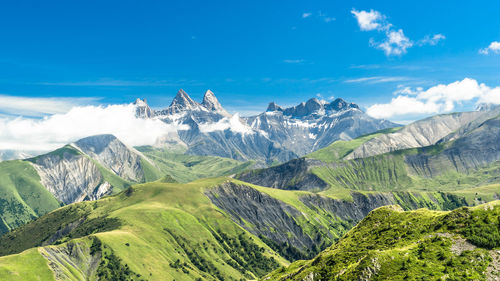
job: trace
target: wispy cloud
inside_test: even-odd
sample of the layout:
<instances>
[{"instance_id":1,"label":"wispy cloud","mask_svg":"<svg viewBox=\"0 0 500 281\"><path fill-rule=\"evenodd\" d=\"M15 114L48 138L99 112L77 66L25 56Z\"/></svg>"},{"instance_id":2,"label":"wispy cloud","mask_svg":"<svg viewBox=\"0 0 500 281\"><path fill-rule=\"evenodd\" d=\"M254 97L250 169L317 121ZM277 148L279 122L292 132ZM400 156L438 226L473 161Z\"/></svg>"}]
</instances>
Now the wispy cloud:
<instances>
[{"instance_id":1,"label":"wispy cloud","mask_svg":"<svg viewBox=\"0 0 500 281\"><path fill-rule=\"evenodd\" d=\"M408 48L415 46L415 43L407 37L404 33L403 29L395 29L391 23L387 21L387 17L379 12L372 9L369 11L359 11L353 8L351 12L357 21L361 31L375 31L384 34L384 39L380 41L373 38L370 38L369 42L372 47L382 50L388 56L400 56L406 53ZM432 36L428 35L416 43L417 46L431 45L435 45L440 41L445 39L445 36L441 34L436 34Z\"/></svg>"},{"instance_id":2,"label":"wispy cloud","mask_svg":"<svg viewBox=\"0 0 500 281\"><path fill-rule=\"evenodd\" d=\"M327 23L332 22L330 21L335 21L336 19L336 18L328 16L327 14L321 11L318 11L317 16L319 19Z\"/></svg>"},{"instance_id":3,"label":"wispy cloud","mask_svg":"<svg viewBox=\"0 0 500 281\"><path fill-rule=\"evenodd\" d=\"M410 77L398 76L372 76L370 77L362 77L358 78L348 79L343 82L348 83L368 83L372 84L383 83L391 82L406 81L412 80L414 79Z\"/></svg>"},{"instance_id":4,"label":"wispy cloud","mask_svg":"<svg viewBox=\"0 0 500 281\"><path fill-rule=\"evenodd\" d=\"M489 46L485 48L479 50L479 52L480 54L487 55L491 53L498 54L500 53L500 42L498 41L492 41Z\"/></svg>"},{"instance_id":5,"label":"wispy cloud","mask_svg":"<svg viewBox=\"0 0 500 281\"><path fill-rule=\"evenodd\" d=\"M370 64L366 65L351 65L350 68L353 69L376 69L381 68L381 65L375 64Z\"/></svg>"},{"instance_id":6,"label":"wispy cloud","mask_svg":"<svg viewBox=\"0 0 500 281\"><path fill-rule=\"evenodd\" d=\"M315 13L309 12L304 12L301 17L303 18L303 19L312 17L313 16L322 21L328 23L336 20L336 18L328 15L324 12L323 11L319 11Z\"/></svg>"},{"instance_id":7,"label":"wispy cloud","mask_svg":"<svg viewBox=\"0 0 500 281\"><path fill-rule=\"evenodd\" d=\"M51 114L65 113L75 106L86 105L96 103L100 98L89 97L79 98L71 98L67 97L55 98L40 98L16 96L4 95L0 95L0 113L35 117L45 116Z\"/></svg>"},{"instance_id":8,"label":"wispy cloud","mask_svg":"<svg viewBox=\"0 0 500 281\"><path fill-rule=\"evenodd\" d=\"M300 64L305 62L305 60L303 59L287 59L283 60L284 63L291 64Z\"/></svg>"},{"instance_id":9,"label":"wispy cloud","mask_svg":"<svg viewBox=\"0 0 500 281\"><path fill-rule=\"evenodd\" d=\"M417 43L419 46L423 46L428 45L433 46L437 45L440 41L444 40L447 38L442 34L434 34L433 36L427 35L422 39L417 42Z\"/></svg>"},{"instance_id":10,"label":"wispy cloud","mask_svg":"<svg viewBox=\"0 0 500 281\"><path fill-rule=\"evenodd\" d=\"M40 82L35 84L41 85L54 86L82 86L89 87L96 86L119 87L138 87L161 86L176 86L188 83L192 84L197 82L196 81L186 80L171 81L169 80L139 80L135 81L131 80L102 79L101 79L97 80L85 81L71 81L49 82Z\"/></svg>"}]
</instances>

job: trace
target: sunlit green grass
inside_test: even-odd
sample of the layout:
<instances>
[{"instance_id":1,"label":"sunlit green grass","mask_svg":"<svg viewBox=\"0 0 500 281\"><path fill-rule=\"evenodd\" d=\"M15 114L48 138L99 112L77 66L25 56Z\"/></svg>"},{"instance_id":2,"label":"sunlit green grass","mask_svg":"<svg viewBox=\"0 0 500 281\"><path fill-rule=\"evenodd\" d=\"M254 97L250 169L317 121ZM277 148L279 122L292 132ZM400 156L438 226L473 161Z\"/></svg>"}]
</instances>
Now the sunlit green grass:
<instances>
[{"instance_id":1,"label":"sunlit green grass","mask_svg":"<svg viewBox=\"0 0 500 281\"><path fill-rule=\"evenodd\" d=\"M54 273L49 269L48 262L38 251L35 247L19 254L4 257L0 257L0 280L25 281L46 281L55 280Z\"/></svg>"},{"instance_id":2,"label":"sunlit green grass","mask_svg":"<svg viewBox=\"0 0 500 281\"><path fill-rule=\"evenodd\" d=\"M404 212L396 206L383 207L373 211L339 241L310 261L300 261L292 264L287 268L279 269L269 275L270 280L302 280L312 273L317 278L323 280L357 280L366 278L368 273L377 280L485 280L485 271L491 260L488 250L492 247L498 249L500 242L498 223L500 212L500 201L496 201L470 209L464 208L449 212L439 212L422 209L408 212ZM464 251L460 254L452 253L451 246L463 237L474 245L471 251Z\"/></svg>"}]
</instances>

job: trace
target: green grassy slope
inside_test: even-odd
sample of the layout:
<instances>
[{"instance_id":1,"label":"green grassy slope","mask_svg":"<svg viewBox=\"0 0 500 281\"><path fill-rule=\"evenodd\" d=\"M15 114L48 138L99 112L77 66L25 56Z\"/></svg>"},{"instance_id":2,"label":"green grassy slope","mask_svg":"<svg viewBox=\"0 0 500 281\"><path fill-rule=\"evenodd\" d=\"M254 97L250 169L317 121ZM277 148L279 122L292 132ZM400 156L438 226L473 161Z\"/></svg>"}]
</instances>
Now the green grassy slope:
<instances>
[{"instance_id":1,"label":"green grassy slope","mask_svg":"<svg viewBox=\"0 0 500 281\"><path fill-rule=\"evenodd\" d=\"M210 156L198 156L174 153L164 149L159 149L148 146L141 147L136 147L136 149L142 152L147 157L154 162L157 167L162 171L163 175L168 175L175 179L178 182L187 182L202 178L211 177L223 176L241 172L242 171L250 168L255 164L252 162L241 162L236 160L225 158Z\"/></svg>"},{"instance_id":2,"label":"green grassy slope","mask_svg":"<svg viewBox=\"0 0 500 281\"><path fill-rule=\"evenodd\" d=\"M404 212L397 206L379 208L371 213L337 243L326 250L312 260L297 262L286 268L280 268L268 276L270 280L304 280L309 277L313 280L478 280L496 280L500 273L497 263L500 257L496 250L500 247L500 202L497 201L472 208L462 208L449 212L440 212L423 210Z\"/></svg>"},{"instance_id":3,"label":"green grassy slope","mask_svg":"<svg viewBox=\"0 0 500 281\"><path fill-rule=\"evenodd\" d=\"M60 269L74 276L74 280L82 280L85 272L94 272L88 276L94 276L105 269L98 269L99 264L114 264L116 268L128 268L133 280L198 280L222 280L256 279L282 265L288 264L286 258L293 260L303 256L293 245L276 243L272 239L254 234L257 226L244 222L239 225L232 215L214 205L206 194L217 187L229 183L245 186L260 192L260 196L268 195L290 207L281 216L291 216L293 224L300 228L299 233L323 242L324 248L334 242L353 226L353 222L343 220L330 210L306 204L303 196L317 196L311 192L281 190L256 186L228 178L210 178L184 184L155 182L131 186L121 193L96 201L73 204L58 209L0 237L0 256L5 255L0 261L0 280L4 280L13 272L24 270L24 263L29 263L34 254L31 249L38 247L39 253L57 252L58 260L72 258L63 255L70 249L78 249L78 259L70 263L59 264ZM413 200L421 202L422 206L441 207L426 195L400 195L398 200L403 204L412 204ZM90 255L94 237L99 239L101 255ZM42 274L46 266L31 269L30 274L36 275L38 271ZM322 248L318 244L308 254L317 254ZM92 268L88 261L94 259L98 260ZM434 199L444 201L443 197L435 195ZM339 203L340 209L348 203ZM296 234L288 233L290 239Z\"/></svg>"},{"instance_id":4,"label":"green grassy slope","mask_svg":"<svg viewBox=\"0 0 500 281\"><path fill-rule=\"evenodd\" d=\"M29 162L18 160L0 162L0 215L1 219L0 226L0 233L5 232L28 222L35 218L61 206L54 196L46 189L41 185L39 175Z\"/></svg>"},{"instance_id":5,"label":"green grassy slope","mask_svg":"<svg viewBox=\"0 0 500 281\"><path fill-rule=\"evenodd\" d=\"M54 273L50 269L48 265L48 261L39 253L37 249L30 249L20 254L4 257L0 257L0 277L2 280L19 281L38 281L42 280L46 281L55 280Z\"/></svg>"},{"instance_id":6,"label":"green grassy slope","mask_svg":"<svg viewBox=\"0 0 500 281\"><path fill-rule=\"evenodd\" d=\"M325 148L309 154L305 158L323 161L324 165L311 165L310 172L317 176L334 189L374 190L383 191L397 190L450 191L462 189L467 189L499 182L500 161L481 166L476 169L465 172L461 170L463 164L454 162L445 156L438 159L434 159L432 164L425 162L428 158L422 157L420 161L408 162L408 158L425 155L430 156L437 156L446 149L454 148L455 143L451 142L419 148L401 150L365 158L350 160L342 160L346 155L363 143L377 136L399 130L395 128L360 137L351 141L338 141ZM478 130L470 132L470 134L479 134ZM491 125L494 130L496 125Z\"/></svg>"},{"instance_id":7,"label":"green grassy slope","mask_svg":"<svg viewBox=\"0 0 500 281\"><path fill-rule=\"evenodd\" d=\"M472 188L497 182L500 180L498 173L500 170L500 162L495 162L468 173L460 172L455 170L451 167L444 167L441 174L431 177L427 177L411 174L404 160L404 155L397 153L392 153L347 161L340 161L337 165L329 166L315 166L311 168L311 172L316 175L333 188L341 188L357 190L375 190L379 191L402 190L418 190L427 191L434 190L449 191Z\"/></svg>"},{"instance_id":8,"label":"green grassy slope","mask_svg":"<svg viewBox=\"0 0 500 281\"><path fill-rule=\"evenodd\" d=\"M63 247L78 237L86 237L93 234L125 264L134 272L143 276L148 280L195 280L199 278L206 280L224 279L226 280L253 279L266 273L285 261L259 239L241 228L215 207L203 193L205 189L227 180L223 178L202 180L187 184L149 183L135 186L116 196L109 197L93 202L85 202L69 205L55 211L0 238L3 253L17 253L26 249L39 246L59 230L66 229L66 233L56 237L55 247ZM24 252L3 258L9 264L26 262L30 259L23 259ZM5 272L2 265L0 262L0 272ZM1 280L9 275L0 275ZM75 228L75 222L81 223Z\"/></svg>"}]
</instances>

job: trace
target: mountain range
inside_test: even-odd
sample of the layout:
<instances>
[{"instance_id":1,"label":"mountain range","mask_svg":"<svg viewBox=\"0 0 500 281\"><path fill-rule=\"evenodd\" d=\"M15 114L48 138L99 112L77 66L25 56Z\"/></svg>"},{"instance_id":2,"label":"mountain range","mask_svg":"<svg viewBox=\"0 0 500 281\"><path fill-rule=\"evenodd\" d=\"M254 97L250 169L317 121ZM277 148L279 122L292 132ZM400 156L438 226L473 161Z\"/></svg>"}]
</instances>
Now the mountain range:
<instances>
[{"instance_id":1,"label":"mountain range","mask_svg":"<svg viewBox=\"0 0 500 281\"><path fill-rule=\"evenodd\" d=\"M493 280L500 272L498 250L500 246L498 202L500 191L500 108L486 105L475 111L438 115L403 126L369 117L354 104L337 99L329 103L315 99L285 109L272 102L264 113L250 117L233 116L225 110L211 91L207 91L201 103L196 103L182 89L166 109L152 110L144 99L135 101L136 117L158 119L176 128L150 146L129 147L113 135L88 136L48 153L25 159L0 162L0 262L0 280L9 280L282 280L389 280L442 278Z\"/></svg>"},{"instance_id":2,"label":"mountain range","mask_svg":"<svg viewBox=\"0 0 500 281\"><path fill-rule=\"evenodd\" d=\"M241 173L237 178L255 184L277 188L290 189L324 190L333 187L339 189L372 190L405 190L409 189L428 190L447 190L471 187L498 182L498 171L500 156L498 142L500 135L500 108L496 110L454 113L436 116L421 120L400 128L394 128L363 136L351 141L339 141L305 156L273 167Z\"/></svg>"},{"instance_id":3,"label":"mountain range","mask_svg":"<svg viewBox=\"0 0 500 281\"><path fill-rule=\"evenodd\" d=\"M237 114L231 115L223 108L211 90L205 92L202 103L198 103L190 98L186 92L180 89L168 108L160 110L154 110L149 107L146 101L139 99L135 101L137 116L143 118L157 118L178 128L175 132L160 141L166 142L171 146L175 144L180 147L185 147L187 154L219 156L244 161L253 160L262 163L262 165L287 161L324 147L337 140L349 140L362 135L383 129L398 126L392 122L372 118L362 111L356 104L348 103L341 99L337 99L329 103L313 98L296 106L288 108L283 108L271 102L266 111L258 115L249 117L241 117Z\"/></svg>"}]
</instances>

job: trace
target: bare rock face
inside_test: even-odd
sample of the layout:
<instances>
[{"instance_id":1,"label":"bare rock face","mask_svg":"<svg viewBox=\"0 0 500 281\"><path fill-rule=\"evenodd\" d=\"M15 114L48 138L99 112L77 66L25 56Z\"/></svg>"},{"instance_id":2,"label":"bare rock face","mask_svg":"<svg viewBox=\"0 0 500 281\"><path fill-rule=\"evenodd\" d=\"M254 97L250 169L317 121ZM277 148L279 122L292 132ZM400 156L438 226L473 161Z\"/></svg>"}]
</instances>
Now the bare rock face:
<instances>
[{"instance_id":1,"label":"bare rock face","mask_svg":"<svg viewBox=\"0 0 500 281\"><path fill-rule=\"evenodd\" d=\"M75 147L95 160L105 167L109 169L117 175L127 180L137 182L142 181L144 174L141 163L141 158L139 154L135 149L129 148L113 135L98 135L82 139L74 143Z\"/></svg>"},{"instance_id":2,"label":"bare rock face","mask_svg":"<svg viewBox=\"0 0 500 281\"><path fill-rule=\"evenodd\" d=\"M103 177L97 166L87 157L78 153L74 150L66 149L62 148L59 152L40 156L34 160L34 166L41 178L41 182L57 199L66 204L82 201L86 199L91 200L95 200L110 192L111 185L107 182L103 182Z\"/></svg>"},{"instance_id":3,"label":"bare rock face","mask_svg":"<svg viewBox=\"0 0 500 281\"><path fill-rule=\"evenodd\" d=\"M213 92L209 90L207 90L203 98L201 105L207 109L211 111L217 112L225 116L230 116L230 115L221 105Z\"/></svg>"},{"instance_id":4,"label":"bare rock face","mask_svg":"<svg viewBox=\"0 0 500 281\"><path fill-rule=\"evenodd\" d=\"M99 165L120 177L131 182L141 182L145 179L141 161L142 157L140 153L131 148L129 148L112 135L98 135L85 138L50 153L33 158L30 160L40 176L42 185L46 187L56 198L65 204L68 204L85 200L96 200L107 194L111 193L113 187L105 179L99 167Z\"/></svg>"},{"instance_id":5,"label":"bare rock face","mask_svg":"<svg viewBox=\"0 0 500 281\"><path fill-rule=\"evenodd\" d=\"M416 148L433 145L448 135L478 118L484 112L471 112L455 113L435 116L418 121L406 126L399 131L389 134L384 134L367 141L345 157L346 160L359 158L363 158L403 149Z\"/></svg>"},{"instance_id":6,"label":"bare rock face","mask_svg":"<svg viewBox=\"0 0 500 281\"><path fill-rule=\"evenodd\" d=\"M101 261L102 251L100 250L94 253L86 243L81 241L75 242L76 241L71 241L65 244L54 246L47 246L39 248L39 252L47 261L49 267L54 273L56 280L74 280L79 277L85 280L94 280L97 276L96 272L100 262Z\"/></svg>"},{"instance_id":7,"label":"bare rock face","mask_svg":"<svg viewBox=\"0 0 500 281\"><path fill-rule=\"evenodd\" d=\"M405 160L411 173L427 177L433 177L449 170L454 170L464 174L500 160L500 126L500 117L496 117L488 120L482 123L474 129L466 132L463 136L445 144L445 147L441 153L435 154L419 154L406 156Z\"/></svg>"},{"instance_id":8,"label":"bare rock face","mask_svg":"<svg viewBox=\"0 0 500 281\"><path fill-rule=\"evenodd\" d=\"M307 221L312 219L298 209L263 192L246 185L227 182L206 190L205 195L219 208L227 213L231 219L250 232L258 236L263 236L279 244L287 243L303 252L319 247L324 241L325 237L316 237L307 234L301 221ZM425 207L435 209L446 209L446 205L452 200L446 194L424 197L420 194L401 191L402 192L381 192L365 194L358 192L351 192L352 201L335 199L317 194L304 194L298 198L304 205L313 210L330 214L332 219L338 219L355 223L359 222L374 209L383 206L400 204L409 209L416 209ZM462 200L459 205L466 205L466 201Z\"/></svg>"}]
</instances>

